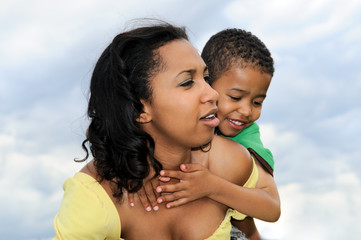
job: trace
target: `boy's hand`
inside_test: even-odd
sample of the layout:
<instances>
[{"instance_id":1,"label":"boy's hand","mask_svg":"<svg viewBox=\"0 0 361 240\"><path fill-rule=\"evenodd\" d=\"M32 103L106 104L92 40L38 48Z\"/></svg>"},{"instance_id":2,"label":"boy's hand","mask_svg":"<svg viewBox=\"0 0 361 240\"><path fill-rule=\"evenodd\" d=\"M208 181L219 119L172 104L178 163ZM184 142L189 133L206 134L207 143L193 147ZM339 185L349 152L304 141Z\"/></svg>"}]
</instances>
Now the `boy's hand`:
<instances>
[{"instance_id":1,"label":"boy's hand","mask_svg":"<svg viewBox=\"0 0 361 240\"><path fill-rule=\"evenodd\" d=\"M210 194L210 182L212 178L213 174L209 172L209 170L200 164L181 164L180 167L181 171L173 170L161 170L160 174L161 176L159 179L164 182L168 182L172 177L181 181L177 183L157 186L156 191L159 193L167 193L157 198L157 203L167 202L166 206L167 208L176 207L201 198L206 197Z\"/></svg>"},{"instance_id":2,"label":"boy's hand","mask_svg":"<svg viewBox=\"0 0 361 240\"><path fill-rule=\"evenodd\" d=\"M155 178L147 179L144 180L142 188L136 193L128 193L128 200L129 204L133 207L135 203L134 196L136 194L137 194L140 201L143 205L144 209L149 212L153 209L153 210L158 211L159 207L156 200L160 195L155 190L159 184L159 180L156 176Z\"/></svg>"}]
</instances>

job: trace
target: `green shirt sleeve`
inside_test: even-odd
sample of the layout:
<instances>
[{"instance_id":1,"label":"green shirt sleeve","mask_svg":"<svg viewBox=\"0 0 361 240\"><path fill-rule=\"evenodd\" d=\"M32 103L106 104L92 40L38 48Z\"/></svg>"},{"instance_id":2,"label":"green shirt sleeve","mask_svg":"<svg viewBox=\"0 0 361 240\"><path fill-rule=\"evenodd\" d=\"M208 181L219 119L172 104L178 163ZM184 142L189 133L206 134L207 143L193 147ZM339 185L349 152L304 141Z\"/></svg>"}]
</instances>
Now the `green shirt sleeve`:
<instances>
[{"instance_id":1,"label":"green shirt sleeve","mask_svg":"<svg viewBox=\"0 0 361 240\"><path fill-rule=\"evenodd\" d=\"M271 167L272 171L274 170L274 161L273 156L270 150L264 147L262 142L260 136L259 126L254 122L253 124L243 130L237 135L233 137L226 137L241 144L247 149L251 148L252 149Z\"/></svg>"}]
</instances>

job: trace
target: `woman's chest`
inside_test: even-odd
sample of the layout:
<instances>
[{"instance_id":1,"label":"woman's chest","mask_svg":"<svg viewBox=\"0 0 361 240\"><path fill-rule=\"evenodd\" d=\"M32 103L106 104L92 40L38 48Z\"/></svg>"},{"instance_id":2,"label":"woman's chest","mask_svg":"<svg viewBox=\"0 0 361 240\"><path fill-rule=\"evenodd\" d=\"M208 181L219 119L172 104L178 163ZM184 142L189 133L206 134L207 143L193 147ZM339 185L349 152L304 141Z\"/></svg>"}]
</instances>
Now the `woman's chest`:
<instances>
[{"instance_id":1,"label":"woman's chest","mask_svg":"<svg viewBox=\"0 0 361 240\"><path fill-rule=\"evenodd\" d=\"M167 209L162 206L159 211L146 212L141 206L136 208L128 209L125 214L120 212L121 223L122 227L122 238L131 240L132 239L183 240L204 239L212 235L217 229L225 217L226 207L214 201L205 198L205 199L198 200L176 208L171 209Z\"/></svg>"}]
</instances>

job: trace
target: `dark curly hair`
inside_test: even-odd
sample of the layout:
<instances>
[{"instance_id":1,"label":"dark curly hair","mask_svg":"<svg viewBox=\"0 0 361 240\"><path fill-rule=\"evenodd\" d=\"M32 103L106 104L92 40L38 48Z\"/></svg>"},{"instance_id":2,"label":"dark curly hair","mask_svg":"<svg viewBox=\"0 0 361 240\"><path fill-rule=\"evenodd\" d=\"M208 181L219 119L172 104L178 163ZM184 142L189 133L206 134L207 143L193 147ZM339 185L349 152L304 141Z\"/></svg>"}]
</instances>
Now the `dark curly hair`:
<instances>
[{"instance_id":1,"label":"dark curly hair","mask_svg":"<svg viewBox=\"0 0 361 240\"><path fill-rule=\"evenodd\" d=\"M211 85L215 81L225 72L236 66L243 68L251 67L263 73L267 73L273 76L274 70L274 62L268 49L262 41L250 32L240 29L232 28L234 29L226 29L212 36L208 41L202 51L202 57L209 69L210 81Z\"/></svg>"},{"instance_id":2,"label":"dark curly hair","mask_svg":"<svg viewBox=\"0 0 361 240\"><path fill-rule=\"evenodd\" d=\"M94 159L94 164L101 180L108 180L114 182L113 195L120 198L124 195L122 191L135 192L142 188L143 180L149 175L151 166L155 171L155 177L162 168L161 164L154 156L155 142L150 135L141 129L136 120L143 111L143 106L140 100L150 100L152 93L150 86L150 79L165 67L157 50L162 46L176 39L188 39L185 28L177 27L161 21L155 25L136 28L126 32L121 33L115 37L110 45L104 50L95 66L90 83L90 96L87 113L90 119L90 123L85 139L81 145L86 152L86 157L79 161L85 161L89 156L87 144Z\"/></svg>"}]
</instances>

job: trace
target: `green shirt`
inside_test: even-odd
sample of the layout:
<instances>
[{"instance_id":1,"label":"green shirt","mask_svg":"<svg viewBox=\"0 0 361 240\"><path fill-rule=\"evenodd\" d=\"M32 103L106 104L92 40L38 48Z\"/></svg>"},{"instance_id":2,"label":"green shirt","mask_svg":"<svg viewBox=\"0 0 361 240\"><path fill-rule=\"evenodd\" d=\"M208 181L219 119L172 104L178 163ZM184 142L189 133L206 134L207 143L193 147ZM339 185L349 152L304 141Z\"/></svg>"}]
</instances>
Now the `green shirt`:
<instances>
[{"instance_id":1,"label":"green shirt","mask_svg":"<svg viewBox=\"0 0 361 240\"><path fill-rule=\"evenodd\" d=\"M241 144L251 152L263 166L264 167L273 175L274 165L274 163L273 156L270 150L264 147L262 142L260 136L259 126L254 122L253 124L248 127L244 129L237 135L233 137L226 137ZM257 155L258 155L262 158L260 160Z\"/></svg>"}]
</instances>

